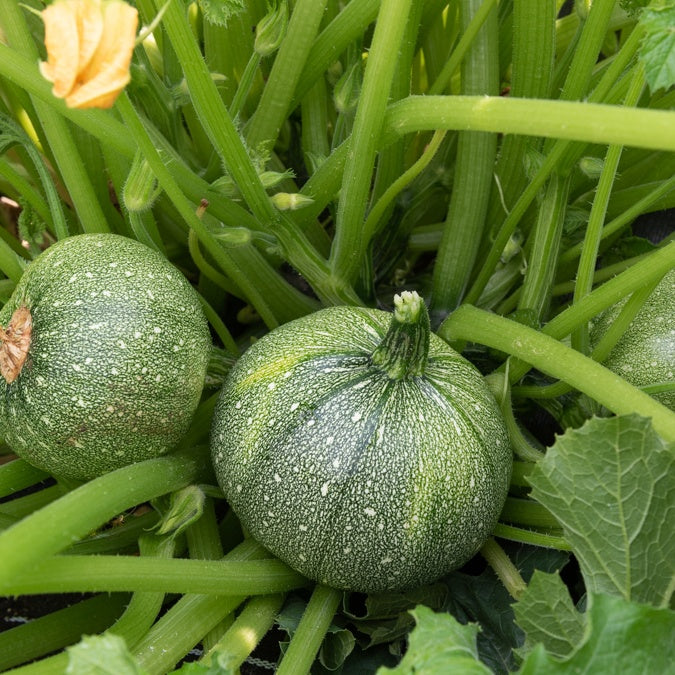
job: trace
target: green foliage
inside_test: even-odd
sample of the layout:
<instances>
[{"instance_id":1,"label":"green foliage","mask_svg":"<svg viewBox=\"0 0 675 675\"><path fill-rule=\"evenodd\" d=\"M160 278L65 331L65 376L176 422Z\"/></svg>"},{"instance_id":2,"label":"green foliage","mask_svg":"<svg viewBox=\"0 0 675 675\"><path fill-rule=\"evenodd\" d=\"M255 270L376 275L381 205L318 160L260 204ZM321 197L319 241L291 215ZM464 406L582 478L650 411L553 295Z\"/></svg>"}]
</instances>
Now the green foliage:
<instances>
[{"instance_id":1,"label":"green foliage","mask_svg":"<svg viewBox=\"0 0 675 675\"><path fill-rule=\"evenodd\" d=\"M476 639L479 628L474 624L462 625L449 614L435 613L427 607L421 605L411 611L417 625L410 635L408 650L398 666L394 668L380 668L377 675L411 675L422 672L428 675L439 675L450 672L460 672L469 675L489 675L491 671L478 658Z\"/></svg>"},{"instance_id":2,"label":"green foliage","mask_svg":"<svg viewBox=\"0 0 675 675\"><path fill-rule=\"evenodd\" d=\"M675 498L675 453L653 430L648 419L629 415L607 419L596 418L560 437L531 473L532 496L549 509L560 522L579 562L588 592L616 594L626 599L659 606L667 603L672 592L675 569L675 538L663 534L673 530L673 502Z\"/></svg>"},{"instance_id":3,"label":"green foliage","mask_svg":"<svg viewBox=\"0 0 675 675\"><path fill-rule=\"evenodd\" d=\"M675 3L671 0L665 0L653 7L646 8L642 11L640 21L644 28L645 34L640 52L640 60L644 65L646 78L651 90L666 89L675 85L675 29Z\"/></svg>"},{"instance_id":4,"label":"green foliage","mask_svg":"<svg viewBox=\"0 0 675 675\"><path fill-rule=\"evenodd\" d=\"M66 675L147 675L147 671L140 667L129 651L124 639L111 633L102 633L104 634L84 637L79 643L67 649L68 655L68 665L65 671Z\"/></svg>"},{"instance_id":5,"label":"green foliage","mask_svg":"<svg viewBox=\"0 0 675 675\"><path fill-rule=\"evenodd\" d=\"M675 612L665 608L660 609L627 601L621 598L591 593L588 602L587 625L583 639L572 654L562 661L546 651L545 645L540 643L528 657L518 675L536 675L543 673L554 675L571 675L582 672L591 675L605 675L609 673L619 673L627 675L638 675L644 673L670 673L675 661L675 643L672 638L675 627Z\"/></svg>"},{"instance_id":6,"label":"green foliage","mask_svg":"<svg viewBox=\"0 0 675 675\"><path fill-rule=\"evenodd\" d=\"M513 607L517 623L525 634L525 643L519 653L526 655L540 642L550 655L557 658L567 657L576 647L582 639L585 626L585 619L575 608L567 588L558 573L550 574L536 570L524 593Z\"/></svg>"},{"instance_id":7,"label":"green foliage","mask_svg":"<svg viewBox=\"0 0 675 675\"><path fill-rule=\"evenodd\" d=\"M49 556L105 545L121 566L127 554L150 555L132 515L150 506L172 545L133 581L134 592L113 631L92 637L45 661L43 671L127 675L171 671L195 644L217 645L210 661L184 663L180 675L230 675L232 659L275 659L279 633L294 641L312 588L302 588L269 609L261 635L282 607L260 653L249 639L236 645L222 637L234 614L239 622L254 603L234 589L211 584L203 595L165 596L179 556L214 558L235 549L245 559L270 556L248 536L241 549L242 525L222 500L214 510L204 496L221 498L202 446L209 433L217 393L239 355L273 328L324 307L352 305L388 309L394 293L414 289L429 302L453 281L458 306L435 311L431 324L467 315L466 332L455 344L482 372L511 379L514 436L541 449L513 472L509 503L550 511L565 531L520 517L524 510L508 509L493 533L513 570L500 576L478 554L462 568L421 587L377 594L347 594L332 621L333 603L304 636L318 647L313 665L286 662L285 673L368 675L379 673L611 674L672 672L674 615L667 607L674 584L673 452L641 417L587 420L606 412L605 391L621 411L641 410L669 443L675 437L673 417L623 374L588 361L585 332L609 308L675 266L675 245L630 226L639 215L675 207L675 1L664 0L579 0L571 14L555 18L560 2L360 0L128 0L140 13L139 26L153 27L133 52L130 82L112 110L71 110L54 93L36 65L47 57L39 1L1 0L0 38L0 192L21 206L0 207L0 299L8 301L30 258L72 234L105 230L146 243L191 282L225 354L212 353L199 410L180 448L145 469L124 468L73 489L69 480L25 496L22 491L45 476L20 470L9 425L0 450L0 579L9 597L42 559L35 583L59 587ZM557 205L562 229L559 246L534 246L547 202ZM496 140L498 162L479 163L461 138L487 134ZM31 658L8 630L2 655L17 665ZM94 558L84 554L67 563L73 587L86 582L71 570L94 571ZM86 602L71 607L91 633L110 624L89 622ZM466 266L439 275L436 261L450 255ZM404 429L414 441L427 429L417 416ZM497 317L503 341L490 345L486 328ZM487 74L491 63L499 71L503 96ZM467 198L459 210L452 194L465 183ZM538 299L536 313L524 306L523 289ZM342 530L330 522L325 541L334 544ZM71 399L46 386L45 395L66 405ZM340 411L321 420L333 435ZM53 642L36 640L36 658ZM458 65L476 61L468 79ZM185 527L196 524L184 553ZM47 438L39 433L29 445L38 448ZM423 467L418 488L424 489L429 467ZM333 337L340 329L331 322L323 331ZM471 304L490 311L469 316ZM275 417L288 423L288 405ZM619 165L613 181L609 153ZM150 419L151 399L139 419ZM45 629L32 621L31 636ZM41 365L37 348L30 367Z\"/></svg>"}]
</instances>

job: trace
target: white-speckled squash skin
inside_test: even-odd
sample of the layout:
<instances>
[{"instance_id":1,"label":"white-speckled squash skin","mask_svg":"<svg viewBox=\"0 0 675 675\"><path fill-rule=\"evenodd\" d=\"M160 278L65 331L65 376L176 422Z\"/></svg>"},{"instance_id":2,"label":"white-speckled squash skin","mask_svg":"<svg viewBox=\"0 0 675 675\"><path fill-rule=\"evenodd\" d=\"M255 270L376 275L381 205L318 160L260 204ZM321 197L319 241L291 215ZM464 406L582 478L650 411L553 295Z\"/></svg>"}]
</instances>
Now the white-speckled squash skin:
<instances>
[{"instance_id":1,"label":"white-speckled squash skin","mask_svg":"<svg viewBox=\"0 0 675 675\"><path fill-rule=\"evenodd\" d=\"M603 363L608 368L636 386L675 381L675 269L669 272L656 287L634 319L627 330ZM592 341L597 342L617 316L625 302L621 302L608 310L593 324ZM654 397L675 412L675 391L654 393Z\"/></svg>"},{"instance_id":2,"label":"white-speckled squash skin","mask_svg":"<svg viewBox=\"0 0 675 675\"><path fill-rule=\"evenodd\" d=\"M370 356L387 331L392 315L378 310L337 307L323 310L280 327L253 345L239 360L225 384L215 412L212 433L212 456L218 480L235 513L255 538L285 562L312 579L336 588L365 592L382 592L427 583L458 567L474 555L495 526L507 493L512 463L509 440L497 405L477 370L432 333L425 375L396 381L370 363Z\"/></svg>"},{"instance_id":3,"label":"white-speckled squash skin","mask_svg":"<svg viewBox=\"0 0 675 675\"><path fill-rule=\"evenodd\" d=\"M196 293L185 279L165 258L137 241L111 234L84 234L55 243L30 264L9 301L0 312L0 325L7 326L15 310L26 305L34 318L28 357L16 380L9 384L0 376L0 432L5 441L29 463L60 475L85 480L131 463L161 455L173 447L187 429L202 393L211 337Z\"/></svg>"}]
</instances>

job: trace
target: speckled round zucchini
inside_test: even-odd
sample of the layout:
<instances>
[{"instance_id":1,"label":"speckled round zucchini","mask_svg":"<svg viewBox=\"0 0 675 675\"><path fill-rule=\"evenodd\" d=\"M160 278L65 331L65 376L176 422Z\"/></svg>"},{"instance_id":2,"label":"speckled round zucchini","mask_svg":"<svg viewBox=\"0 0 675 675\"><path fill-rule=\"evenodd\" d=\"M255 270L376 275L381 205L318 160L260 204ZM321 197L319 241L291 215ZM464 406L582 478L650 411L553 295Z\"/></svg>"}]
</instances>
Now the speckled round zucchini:
<instances>
[{"instance_id":1,"label":"speckled round zucchini","mask_svg":"<svg viewBox=\"0 0 675 675\"><path fill-rule=\"evenodd\" d=\"M671 387L652 394L655 398L675 412L675 269L669 272L656 287L635 317L626 331L603 363L611 370L636 386L665 385ZM607 310L594 324L592 334L592 341L597 342L617 317L625 301Z\"/></svg>"},{"instance_id":2,"label":"speckled round zucchini","mask_svg":"<svg viewBox=\"0 0 675 675\"><path fill-rule=\"evenodd\" d=\"M506 497L512 463L509 439L497 405L477 369L430 331L427 309L416 292L397 295L395 313L348 307L327 308L276 329L254 344L238 361L225 384L215 412L212 433L212 458L220 485L242 523L260 543L307 577L342 590L380 592L412 587L429 582L458 567L475 554L494 527Z\"/></svg>"},{"instance_id":3,"label":"speckled round zucchini","mask_svg":"<svg viewBox=\"0 0 675 675\"><path fill-rule=\"evenodd\" d=\"M55 474L84 480L137 461L161 455L173 447L187 429L201 396L211 339L196 292L178 270L157 252L134 240L111 234L77 235L55 243L29 265L7 304L0 310L0 432L5 441L25 460Z\"/></svg>"}]
</instances>

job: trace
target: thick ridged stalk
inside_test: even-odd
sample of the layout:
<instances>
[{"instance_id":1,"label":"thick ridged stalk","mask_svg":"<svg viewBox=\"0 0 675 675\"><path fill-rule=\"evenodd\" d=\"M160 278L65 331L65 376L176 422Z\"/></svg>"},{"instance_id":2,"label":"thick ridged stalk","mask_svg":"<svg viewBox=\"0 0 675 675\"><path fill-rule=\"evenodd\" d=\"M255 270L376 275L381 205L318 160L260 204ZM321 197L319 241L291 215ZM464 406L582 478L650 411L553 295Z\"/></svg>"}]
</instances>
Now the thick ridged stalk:
<instances>
[{"instance_id":1,"label":"thick ridged stalk","mask_svg":"<svg viewBox=\"0 0 675 675\"><path fill-rule=\"evenodd\" d=\"M570 177L560 177L554 173L549 180L545 193L539 206L538 216L532 236L533 240L529 260L519 304L519 309L531 313L531 317L538 323L542 320L550 298L550 290L553 283L563 229L570 183Z\"/></svg>"},{"instance_id":2,"label":"thick ridged stalk","mask_svg":"<svg viewBox=\"0 0 675 675\"><path fill-rule=\"evenodd\" d=\"M277 675L304 675L309 672L323 640L342 598L342 592L322 585L317 585L313 593L285 654L277 670Z\"/></svg>"},{"instance_id":3,"label":"thick ridged stalk","mask_svg":"<svg viewBox=\"0 0 675 675\"><path fill-rule=\"evenodd\" d=\"M256 148L263 143L273 147L281 127L289 112L294 92L314 39L317 34L326 6L326 0L297 0L293 9L286 34L279 49L255 113L246 129L246 138L250 147Z\"/></svg>"},{"instance_id":4,"label":"thick ridged stalk","mask_svg":"<svg viewBox=\"0 0 675 675\"><path fill-rule=\"evenodd\" d=\"M202 455L193 450L135 464L94 479L28 516L12 527L0 533L0 578L3 584L9 584L14 577L46 557L62 550L126 509L171 491L179 489L197 480L204 472L204 460Z\"/></svg>"},{"instance_id":5,"label":"thick ridged stalk","mask_svg":"<svg viewBox=\"0 0 675 675\"><path fill-rule=\"evenodd\" d=\"M554 0L540 0L534 3L529 0L514 0L513 11L513 56L511 89L509 93L511 97L526 98L547 98L549 94L555 55L555 19L558 3ZM526 136L510 134L503 138L495 171L495 176L500 188L492 191L487 220L488 226L492 228L504 218L504 209L509 210L526 184L527 180L523 164L523 158L527 147L536 141Z\"/></svg>"},{"instance_id":6,"label":"thick ridged stalk","mask_svg":"<svg viewBox=\"0 0 675 675\"><path fill-rule=\"evenodd\" d=\"M593 277L597 264L597 257L602 235L603 225L623 148L619 145L611 145L607 151L591 209L581 252L574 291L573 303L591 292L593 281ZM638 67L635 71L629 92L624 102L627 107L635 106L642 92L644 85L644 75L642 67ZM582 326L572 334L572 345L579 351L587 354L590 348L588 326Z\"/></svg>"},{"instance_id":7,"label":"thick ridged stalk","mask_svg":"<svg viewBox=\"0 0 675 675\"><path fill-rule=\"evenodd\" d=\"M466 131L459 134L457 154L452 195L434 268L432 295L432 315L442 318L460 303L468 283L485 226L485 219L493 177L497 140L496 135ZM497 11L493 9L478 32L462 64L462 87L464 95L497 95L499 82ZM480 8L481 0L464 0L460 3L463 31L469 27L473 17Z\"/></svg>"},{"instance_id":8,"label":"thick ridged stalk","mask_svg":"<svg viewBox=\"0 0 675 675\"><path fill-rule=\"evenodd\" d=\"M422 375L426 365L430 339L430 324L428 311L421 297L415 292L405 292L394 297L395 307L388 331L371 357L373 364L388 374L391 379L398 380Z\"/></svg>"},{"instance_id":9,"label":"thick ridged stalk","mask_svg":"<svg viewBox=\"0 0 675 675\"><path fill-rule=\"evenodd\" d=\"M348 283L355 279L362 264L364 253L368 243L362 235L362 227L365 215L378 142L397 61L391 56L399 51L412 0L382 0L365 70L362 91L357 108L343 178L336 220L336 232L329 261L333 276Z\"/></svg>"}]
</instances>

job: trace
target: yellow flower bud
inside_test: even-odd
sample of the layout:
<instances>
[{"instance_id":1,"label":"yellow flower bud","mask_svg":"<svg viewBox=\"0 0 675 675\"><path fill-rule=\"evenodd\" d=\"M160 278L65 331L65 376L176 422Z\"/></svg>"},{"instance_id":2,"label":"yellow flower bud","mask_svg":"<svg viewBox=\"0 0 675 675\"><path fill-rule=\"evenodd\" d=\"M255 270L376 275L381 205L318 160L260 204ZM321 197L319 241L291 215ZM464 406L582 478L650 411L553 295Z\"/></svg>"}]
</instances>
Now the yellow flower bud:
<instances>
[{"instance_id":1,"label":"yellow flower bud","mask_svg":"<svg viewBox=\"0 0 675 675\"><path fill-rule=\"evenodd\" d=\"M64 99L70 108L111 108L119 94L130 80L129 67L135 43L138 18L137 10L121 0L57 0L42 12L48 60L39 64L42 75L53 84L53 95Z\"/></svg>"}]
</instances>

